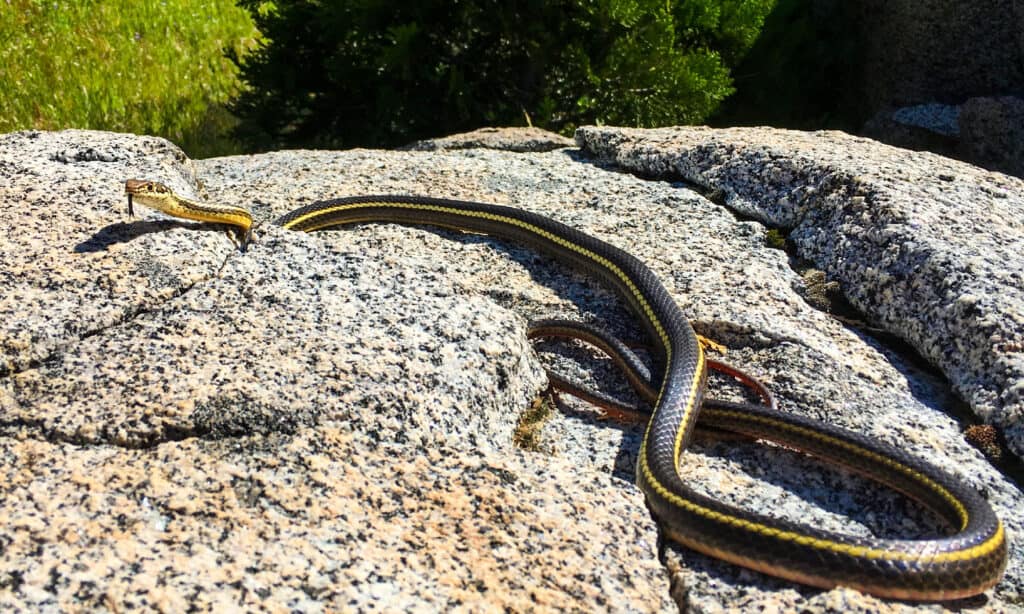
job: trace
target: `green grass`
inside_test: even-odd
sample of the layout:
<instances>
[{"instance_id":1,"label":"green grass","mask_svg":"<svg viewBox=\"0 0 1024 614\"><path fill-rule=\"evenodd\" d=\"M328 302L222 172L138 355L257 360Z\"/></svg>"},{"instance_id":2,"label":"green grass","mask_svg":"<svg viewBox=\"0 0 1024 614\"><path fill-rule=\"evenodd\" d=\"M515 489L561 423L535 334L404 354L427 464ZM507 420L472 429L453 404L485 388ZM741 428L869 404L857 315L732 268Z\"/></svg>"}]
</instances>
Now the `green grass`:
<instances>
[{"instance_id":1,"label":"green grass","mask_svg":"<svg viewBox=\"0 0 1024 614\"><path fill-rule=\"evenodd\" d=\"M182 146L191 157L199 158L238 152L240 147L226 135L235 122L224 106L240 87L235 66L223 55L226 49L242 55L256 43L259 35L247 13L231 0L0 0L0 133L29 128L53 130L73 127L161 135Z\"/></svg>"}]
</instances>

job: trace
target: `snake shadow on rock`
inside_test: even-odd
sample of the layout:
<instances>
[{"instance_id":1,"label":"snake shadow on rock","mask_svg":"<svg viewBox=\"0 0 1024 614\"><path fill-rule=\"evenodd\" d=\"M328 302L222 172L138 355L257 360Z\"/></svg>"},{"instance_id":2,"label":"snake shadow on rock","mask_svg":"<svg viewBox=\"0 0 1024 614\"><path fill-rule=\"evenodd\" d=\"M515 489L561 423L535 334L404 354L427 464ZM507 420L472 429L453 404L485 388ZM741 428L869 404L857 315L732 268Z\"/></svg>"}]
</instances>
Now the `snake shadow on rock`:
<instances>
[{"instance_id":1,"label":"snake shadow on rock","mask_svg":"<svg viewBox=\"0 0 1024 614\"><path fill-rule=\"evenodd\" d=\"M75 246L74 251L78 253L89 253L107 250L111 245L119 243L126 243L146 234L164 232L177 228L185 228L198 231L208 231L222 232L226 229L225 225L173 220L143 220L128 223L120 222L108 225L100 229L89 238Z\"/></svg>"}]
</instances>

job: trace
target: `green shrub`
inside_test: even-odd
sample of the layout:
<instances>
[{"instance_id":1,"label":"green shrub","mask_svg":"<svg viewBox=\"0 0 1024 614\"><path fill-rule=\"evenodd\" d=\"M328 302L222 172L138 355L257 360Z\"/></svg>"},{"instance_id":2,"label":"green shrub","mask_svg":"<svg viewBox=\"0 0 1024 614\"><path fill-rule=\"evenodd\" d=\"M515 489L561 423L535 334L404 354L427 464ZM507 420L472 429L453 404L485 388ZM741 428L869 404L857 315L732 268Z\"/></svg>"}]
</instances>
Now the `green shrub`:
<instances>
[{"instance_id":1,"label":"green shrub","mask_svg":"<svg viewBox=\"0 0 1024 614\"><path fill-rule=\"evenodd\" d=\"M223 56L226 47L238 54L254 43L257 33L247 14L228 0L166 0L159 2L124 0L77 0L71 1L1 0L0 11L0 132L29 128L54 129L73 127L156 134L170 138L196 157L237 149L225 136L234 121L222 105L239 89L235 65Z\"/></svg>"},{"instance_id":2,"label":"green shrub","mask_svg":"<svg viewBox=\"0 0 1024 614\"><path fill-rule=\"evenodd\" d=\"M238 133L256 147L394 145L425 137L452 133L487 125L537 125L566 133L584 122L646 126L701 122L731 90L729 68L753 42L774 0L698 0L675 2L647 0L419 0L415 2L279 0L270 11L260 0L238 0L252 15L268 43L242 61L242 75L249 87L233 107L242 120Z\"/></svg>"}]
</instances>

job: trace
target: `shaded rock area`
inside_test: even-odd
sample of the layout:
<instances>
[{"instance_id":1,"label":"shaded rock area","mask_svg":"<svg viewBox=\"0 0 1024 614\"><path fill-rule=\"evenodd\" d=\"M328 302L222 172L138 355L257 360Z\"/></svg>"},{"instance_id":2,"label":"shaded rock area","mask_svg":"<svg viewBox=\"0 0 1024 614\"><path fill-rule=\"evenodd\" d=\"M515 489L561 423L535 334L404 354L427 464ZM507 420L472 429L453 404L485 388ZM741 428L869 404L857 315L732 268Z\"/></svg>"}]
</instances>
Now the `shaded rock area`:
<instances>
[{"instance_id":1,"label":"shaded rock area","mask_svg":"<svg viewBox=\"0 0 1024 614\"><path fill-rule=\"evenodd\" d=\"M861 129L860 135L895 146L918 151L924 150L950 157L958 157L960 146L960 106L931 103L908 107L883 109L870 118Z\"/></svg>"},{"instance_id":2,"label":"shaded rock area","mask_svg":"<svg viewBox=\"0 0 1024 614\"><path fill-rule=\"evenodd\" d=\"M907 106L932 102L955 103L974 97L1024 93L1024 6L1013 0L977 0L973 2L954 0L859 0L863 44L859 51L863 54L865 95L871 108L886 106Z\"/></svg>"},{"instance_id":3,"label":"shaded rock area","mask_svg":"<svg viewBox=\"0 0 1024 614\"><path fill-rule=\"evenodd\" d=\"M889 144L915 150L925 150L966 161L984 168L1024 178L1024 99L1013 96L974 97L959 105L932 103L894 109L890 108L880 111L864 125L860 134Z\"/></svg>"},{"instance_id":4,"label":"shaded rock area","mask_svg":"<svg viewBox=\"0 0 1024 614\"><path fill-rule=\"evenodd\" d=\"M1024 98L1009 96L973 98L962 105L960 114L961 158L968 160L987 168L1024 178Z\"/></svg>"},{"instance_id":5,"label":"shaded rock area","mask_svg":"<svg viewBox=\"0 0 1024 614\"><path fill-rule=\"evenodd\" d=\"M85 131L15 133L0 137L0 314L0 610L265 610L804 611L940 611L943 607L878 600L844 588L824 592L780 581L660 541L632 477L643 426L608 423L584 404L564 397L530 450L514 444L516 426L545 389L544 365L552 361L615 394L621 385L606 361L578 348L533 350L524 337L528 319L555 316L589 320L635 340L641 329L619 300L595 282L519 245L450 231L377 224L304 236L265 223L314 200L354 194L411 193L511 204L553 217L624 248L652 267L701 333L728 347L727 360L761 377L787 408L892 442L955 474L985 493L1008 528L1011 558L1005 579L985 596L952 604L962 611L1011 611L1023 605L1022 493L963 439L948 382L810 304L786 253L767 246L765 225L735 216L731 208L794 230L791 238L877 322L936 351L953 385L982 414L1016 437L1013 392L1016 297L992 268L1023 235L1017 226L998 227L973 210L970 268L958 259L946 214L958 195L934 190L919 155L847 137L766 131L650 132L592 128L578 133L584 148L525 153L436 143L432 151L295 151L193 161L161 139ZM682 459L684 478L708 494L742 507L855 534L915 538L943 532L936 518L900 495L775 446L698 438ZM249 250L241 253L224 228L172 220L142 207L128 220L122 182L129 177L160 179L184 195L250 208L262 223ZM903 245L895 216L908 192L918 198L912 221L919 236L918 314L907 314L900 279L879 287L888 252L856 254L866 231L878 245ZM1020 182L931 156L927 162L956 189L990 191L993 204L1019 213ZM711 395L741 395L729 382L714 378ZM857 190L834 190L856 166ZM730 208L706 198L717 188ZM998 340L978 346L983 327ZM740 184L738 168L758 182Z\"/></svg>"},{"instance_id":6,"label":"shaded rock area","mask_svg":"<svg viewBox=\"0 0 1024 614\"><path fill-rule=\"evenodd\" d=\"M862 72L857 97L870 117L860 133L893 145L955 157L989 169L1024 177L1024 77L1024 4L1013 0L979 0L971 3L957 0L859 0L855 3L860 21L856 49ZM961 116L956 134L909 116L936 107L945 107ZM815 7L833 7L834 0L814 0Z\"/></svg>"}]
</instances>

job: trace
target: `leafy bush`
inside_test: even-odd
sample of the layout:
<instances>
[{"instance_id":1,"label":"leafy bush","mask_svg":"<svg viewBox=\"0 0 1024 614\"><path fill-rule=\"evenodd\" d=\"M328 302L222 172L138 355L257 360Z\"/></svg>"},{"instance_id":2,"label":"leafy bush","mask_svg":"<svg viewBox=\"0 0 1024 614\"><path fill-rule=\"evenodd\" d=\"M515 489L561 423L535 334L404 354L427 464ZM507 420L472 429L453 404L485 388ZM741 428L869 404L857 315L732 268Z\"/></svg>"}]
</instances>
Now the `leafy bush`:
<instances>
[{"instance_id":1,"label":"leafy bush","mask_svg":"<svg viewBox=\"0 0 1024 614\"><path fill-rule=\"evenodd\" d=\"M242 120L238 133L257 147L388 145L490 125L537 125L567 133L582 122L648 126L702 121L732 89L728 70L753 42L774 0L692 0L673 2L649 0L422 0L407 2L376 0L278 0L270 5L260 0L238 0L250 12L268 42L242 62L242 76L249 86L233 107Z\"/></svg>"},{"instance_id":2,"label":"leafy bush","mask_svg":"<svg viewBox=\"0 0 1024 614\"><path fill-rule=\"evenodd\" d=\"M159 3L130 0L76 0L72 1L2 0L0 8L0 133L25 128L50 129L76 127L156 134L171 138L196 157L234 150L234 145L223 138L233 120L222 105L239 89L235 66L224 57L224 47L230 47L237 55L254 43L257 33L247 14L228 0L165 0Z\"/></svg>"}]
</instances>

